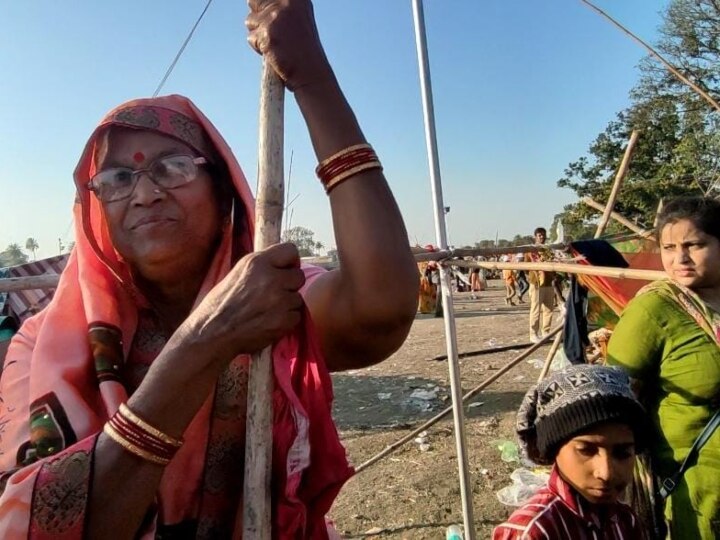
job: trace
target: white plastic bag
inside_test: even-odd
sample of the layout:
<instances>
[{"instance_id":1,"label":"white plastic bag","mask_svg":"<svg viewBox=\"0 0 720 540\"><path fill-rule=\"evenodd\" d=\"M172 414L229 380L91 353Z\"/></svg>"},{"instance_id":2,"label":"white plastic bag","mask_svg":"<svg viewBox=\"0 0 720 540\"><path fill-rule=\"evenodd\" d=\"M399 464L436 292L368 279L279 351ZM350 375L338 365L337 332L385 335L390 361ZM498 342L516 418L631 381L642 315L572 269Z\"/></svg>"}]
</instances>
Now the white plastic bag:
<instances>
[{"instance_id":1,"label":"white plastic bag","mask_svg":"<svg viewBox=\"0 0 720 540\"><path fill-rule=\"evenodd\" d=\"M512 484L496 492L497 499L504 505L517 507L523 505L534 495L537 490L546 485L549 478L549 473L541 471L534 471L523 468L520 468L513 471L510 477Z\"/></svg>"}]
</instances>

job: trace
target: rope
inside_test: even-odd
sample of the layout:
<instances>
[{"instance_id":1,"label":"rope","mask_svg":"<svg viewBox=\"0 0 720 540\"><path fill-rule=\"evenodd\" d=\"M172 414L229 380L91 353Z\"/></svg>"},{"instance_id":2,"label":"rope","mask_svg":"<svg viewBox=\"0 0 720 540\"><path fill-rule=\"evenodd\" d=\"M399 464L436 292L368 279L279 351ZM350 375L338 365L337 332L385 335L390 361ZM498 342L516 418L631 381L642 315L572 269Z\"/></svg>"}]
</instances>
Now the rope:
<instances>
[{"instance_id":1,"label":"rope","mask_svg":"<svg viewBox=\"0 0 720 540\"><path fill-rule=\"evenodd\" d=\"M160 91L169 77L180 58L198 26L207 11L213 0L208 0L208 1L179 50L156 89L152 97L157 97Z\"/></svg>"}]
</instances>

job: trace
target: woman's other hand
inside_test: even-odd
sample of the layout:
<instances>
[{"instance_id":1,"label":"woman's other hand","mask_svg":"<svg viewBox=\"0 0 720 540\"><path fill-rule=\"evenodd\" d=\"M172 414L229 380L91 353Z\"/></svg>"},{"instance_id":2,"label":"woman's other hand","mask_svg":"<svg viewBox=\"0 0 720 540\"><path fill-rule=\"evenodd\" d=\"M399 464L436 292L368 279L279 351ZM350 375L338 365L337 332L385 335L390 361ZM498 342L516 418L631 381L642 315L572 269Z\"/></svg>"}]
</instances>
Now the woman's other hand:
<instances>
[{"instance_id":1,"label":"woman's other hand","mask_svg":"<svg viewBox=\"0 0 720 540\"><path fill-rule=\"evenodd\" d=\"M269 61L288 89L294 91L300 88L332 80L334 76L320 41L315 21L311 0L249 0L250 13L246 20L246 25L249 31L248 41L252 47Z\"/></svg>"},{"instance_id":2,"label":"woman's other hand","mask_svg":"<svg viewBox=\"0 0 720 540\"><path fill-rule=\"evenodd\" d=\"M273 343L289 332L300 322L304 303L299 291L305 282L304 272L300 269L299 252L294 244L284 243L248 255L241 259L223 280L212 289L190 316L181 328L189 338L217 352L223 359L228 360L239 354L254 353Z\"/></svg>"}]
</instances>

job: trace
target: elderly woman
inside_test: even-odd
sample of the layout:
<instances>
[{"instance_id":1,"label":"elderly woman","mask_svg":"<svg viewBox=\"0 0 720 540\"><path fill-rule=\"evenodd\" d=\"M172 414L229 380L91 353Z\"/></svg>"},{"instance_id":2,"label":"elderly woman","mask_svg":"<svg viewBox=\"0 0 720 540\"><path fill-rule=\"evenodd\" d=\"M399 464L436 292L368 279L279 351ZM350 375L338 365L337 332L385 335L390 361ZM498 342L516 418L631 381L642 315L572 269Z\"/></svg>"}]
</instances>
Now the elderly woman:
<instances>
[{"instance_id":1,"label":"elderly woman","mask_svg":"<svg viewBox=\"0 0 720 540\"><path fill-rule=\"evenodd\" d=\"M625 368L637 382L641 396L651 412L655 428L655 440L650 446L653 465L660 478L670 478L676 473L696 440L720 405L720 202L701 198L677 199L667 204L659 217L657 232L663 265L670 279L666 282L656 282L641 290L625 310L608 344L608 361ZM699 456L679 479L677 487L667 500L666 514L671 538L713 539L720 537L720 491L718 484L720 469L720 432L716 431L699 452Z\"/></svg>"},{"instance_id":2,"label":"elderly woman","mask_svg":"<svg viewBox=\"0 0 720 540\"><path fill-rule=\"evenodd\" d=\"M330 68L317 35L310 0L290 0L252 9L247 22L251 44L268 59L294 94L307 123L332 210L341 268L330 273L302 267L295 247L286 243L252 254L253 198L238 163L216 129L190 101L178 96L130 101L109 113L90 137L76 169L76 246L50 306L24 324L10 345L0 388L0 528L3 538L237 538L242 530L242 497L248 355L274 343L273 525L276 538L327 538L324 516L341 486L351 474L330 415L332 392L328 371L362 367L384 360L404 342L417 306L418 279L403 223L374 152L367 144Z\"/></svg>"}]
</instances>

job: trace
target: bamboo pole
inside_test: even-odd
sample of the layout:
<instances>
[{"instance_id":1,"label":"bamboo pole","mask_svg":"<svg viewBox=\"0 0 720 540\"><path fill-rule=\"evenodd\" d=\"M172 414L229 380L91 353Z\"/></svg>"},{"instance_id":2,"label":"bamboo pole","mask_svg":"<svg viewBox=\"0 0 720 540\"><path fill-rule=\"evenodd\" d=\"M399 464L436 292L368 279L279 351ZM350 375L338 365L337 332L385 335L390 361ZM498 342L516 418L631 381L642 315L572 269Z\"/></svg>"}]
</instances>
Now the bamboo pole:
<instances>
[{"instance_id":1,"label":"bamboo pole","mask_svg":"<svg viewBox=\"0 0 720 540\"><path fill-rule=\"evenodd\" d=\"M450 271L440 265L440 293L442 300L443 314L452 402L452 407L460 489L465 537L469 540L475 540L476 536L474 524L471 480L470 476L462 399L461 374L459 364L452 292L450 285ZM437 142L431 80L425 26L424 12L422 0L412 0L413 15L424 122L428 160L430 171L436 238L437 245L444 250L448 249L447 236Z\"/></svg>"},{"instance_id":2,"label":"bamboo pole","mask_svg":"<svg viewBox=\"0 0 720 540\"><path fill-rule=\"evenodd\" d=\"M501 369L477 386L462 396L461 405L474 397L498 379L536 351L562 330L562 325L552 330L537 343L532 345L528 350L518 355ZM428 429L452 412L453 408L448 407L427 421L407 435L403 437L363 463L356 468L356 473L359 473L408 442L413 439L420 433Z\"/></svg>"},{"instance_id":3,"label":"bamboo pole","mask_svg":"<svg viewBox=\"0 0 720 540\"><path fill-rule=\"evenodd\" d=\"M664 207L665 202L663 197L661 198L658 203L657 210L656 208L656 213L653 225L654 228L657 228L658 223L660 215Z\"/></svg>"},{"instance_id":4,"label":"bamboo pole","mask_svg":"<svg viewBox=\"0 0 720 540\"><path fill-rule=\"evenodd\" d=\"M610 213L610 217L634 232L643 237L649 239L654 239L654 233L640 227L617 212L613 211ZM595 201L589 197L584 197L581 201L587 205L599 211L604 213L607 207Z\"/></svg>"},{"instance_id":5,"label":"bamboo pole","mask_svg":"<svg viewBox=\"0 0 720 540\"><path fill-rule=\"evenodd\" d=\"M638 139L639 133L637 130L633 130L626 148L619 168L617 172L607 204L599 223L595 234L595 238L599 238L604 232L608 224L620 190L628 170L631 157Z\"/></svg>"},{"instance_id":6,"label":"bamboo pole","mask_svg":"<svg viewBox=\"0 0 720 540\"><path fill-rule=\"evenodd\" d=\"M247 400L248 404L247 417L244 479L243 538L250 540L271 540L271 494L270 489L272 450L272 420L273 416L272 401L273 386L272 367L272 348L268 347L254 356L250 364ZM258 185L257 190L254 247L256 251L264 249L280 241L284 200L283 149L283 138L284 86L269 62L264 59L261 81L259 132Z\"/></svg>"},{"instance_id":7,"label":"bamboo pole","mask_svg":"<svg viewBox=\"0 0 720 540\"><path fill-rule=\"evenodd\" d=\"M545 362L541 371L538 378L538 382L542 381L547 375L552 364L554 358L559 348L561 341L563 337L563 332L561 331L556 335L548 354L546 358Z\"/></svg>"},{"instance_id":8,"label":"bamboo pole","mask_svg":"<svg viewBox=\"0 0 720 540\"><path fill-rule=\"evenodd\" d=\"M716 101L705 91L683 75L671 64L662 56L649 45L626 28L620 23L588 0L580 0L585 4L605 18L622 31L642 46L653 56L657 59L678 79L692 89L714 108L720 112L720 104Z\"/></svg>"},{"instance_id":9,"label":"bamboo pole","mask_svg":"<svg viewBox=\"0 0 720 540\"><path fill-rule=\"evenodd\" d=\"M430 252L422 248L413 247L411 250L417 262L431 261L435 261L448 258L474 256L495 256L500 255L522 253L545 252L549 250L556 251L566 251L568 247L566 244L540 245L532 244L534 245L516 246L509 246L505 248L476 248L443 250Z\"/></svg>"},{"instance_id":10,"label":"bamboo pole","mask_svg":"<svg viewBox=\"0 0 720 540\"><path fill-rule=\"evenodd\" d=\"M662 271L596 266L581 264L550 262L541 262L537 263L529 262L508 263L487 261L489 262L461 261L450 260L442 263L446 265L471 268L480 268L492 270L529 270L550 271L574 274L588 275L621 279L634 279L652 281L669 279L666 273Z\"/></svg>"},{"instance_id":11,"label":"bamboo pole","mask_svg":"<svg viewBox=\"0 0 720 540\"><path fill-rule=\"evenodd\" d=\"M6 278L0 279L0 293L6 293L24 290L41 289L52 289L57 287L60 278L60 274L44 274L43 275Z\"/></svg>"},{"instance_id":12,"label":"bamboo pole","mask_svg":"<svg viewBox=\"0 0 720 540\"><path fill-rule=\"evenodd\" d=\"M532 346L532 343L525 343L521 344L517 344L494 347L458 353L458 357L461 359L477 356L495 354L501 352L521 350L526 349ZM436 355L431 359L435 361L440 361L447 360L447 354L443 355Z\"/></svg>"}]
</instances>

